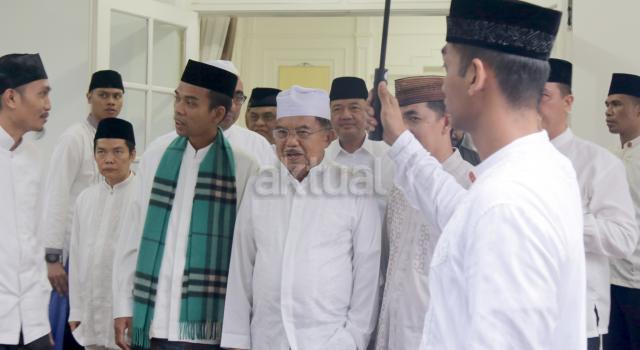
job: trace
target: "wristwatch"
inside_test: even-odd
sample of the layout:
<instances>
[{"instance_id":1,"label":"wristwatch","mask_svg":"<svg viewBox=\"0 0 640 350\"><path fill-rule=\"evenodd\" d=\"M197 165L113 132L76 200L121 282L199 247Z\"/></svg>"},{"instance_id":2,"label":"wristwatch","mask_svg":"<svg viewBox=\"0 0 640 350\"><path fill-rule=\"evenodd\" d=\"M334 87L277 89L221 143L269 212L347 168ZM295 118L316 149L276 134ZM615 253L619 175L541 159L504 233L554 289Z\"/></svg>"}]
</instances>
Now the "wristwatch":
<instances>
[{"instance_id":1,"label":"wristwatch","mask_svg":"<svg viewBox=\"0 0 640 350\"><path fill-rule=\"evenodd\" d=\"M55 253L46 253L45 256L45 261L48 263L56 263L61 262L61 254Z\"/></svg>"}]
</instances>

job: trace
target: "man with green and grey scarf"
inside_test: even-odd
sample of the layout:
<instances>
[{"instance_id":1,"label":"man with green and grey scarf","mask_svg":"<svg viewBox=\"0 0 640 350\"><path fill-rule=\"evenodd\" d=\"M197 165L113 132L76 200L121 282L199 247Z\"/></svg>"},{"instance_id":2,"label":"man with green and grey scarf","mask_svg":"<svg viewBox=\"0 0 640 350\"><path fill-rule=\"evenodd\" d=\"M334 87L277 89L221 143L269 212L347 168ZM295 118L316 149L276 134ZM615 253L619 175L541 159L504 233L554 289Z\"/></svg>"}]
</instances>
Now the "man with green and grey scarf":
<instances>
[{"instance_id":1,"label":"man with green and grey scarf","mask_svg":"<svg viewBox=\"0 0 640 350\"><path fill-rule=\"evenodd\" d=\"M139 170L140 186L128 212L127 222L118 242L113 275L114 326L117 345L123 349L219 349L230 255L237 209L249 177L257 171L257 164L250 156L232 149L218 126L230 107L237 79L231 72L203 63L190 60L175 91L174 116L176 132L163 136L151 143L141 160Z\"/></svg>"}]
</instances>

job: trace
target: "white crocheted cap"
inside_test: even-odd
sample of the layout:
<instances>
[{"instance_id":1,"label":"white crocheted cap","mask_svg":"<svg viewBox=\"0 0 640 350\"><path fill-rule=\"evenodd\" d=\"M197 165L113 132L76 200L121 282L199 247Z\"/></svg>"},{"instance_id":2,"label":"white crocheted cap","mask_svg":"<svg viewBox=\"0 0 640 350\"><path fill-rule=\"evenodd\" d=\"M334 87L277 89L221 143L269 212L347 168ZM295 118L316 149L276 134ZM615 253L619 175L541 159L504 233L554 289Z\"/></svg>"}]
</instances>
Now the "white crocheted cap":
<instances>
[{"instance_id":1,"label":"white crocheted cap","mask_svg":"<svg viewBox=\"0 0 640 350\"><path fill-rule=\"evenodd\" d=\"M314 116L330 120L330 104L329 95L325 91L318 89L307 88L296 85L289 89L281 92L276 96L277 108L277 118L297 116Z\"/></svg>"}]
</instances>

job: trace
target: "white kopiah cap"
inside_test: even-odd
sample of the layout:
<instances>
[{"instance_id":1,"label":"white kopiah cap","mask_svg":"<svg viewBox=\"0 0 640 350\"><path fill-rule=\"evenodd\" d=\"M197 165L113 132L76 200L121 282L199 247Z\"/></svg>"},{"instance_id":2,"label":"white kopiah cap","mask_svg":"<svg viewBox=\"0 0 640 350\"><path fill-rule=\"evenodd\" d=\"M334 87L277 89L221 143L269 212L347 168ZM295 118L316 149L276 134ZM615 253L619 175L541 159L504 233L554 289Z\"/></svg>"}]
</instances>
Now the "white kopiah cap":
<instances>
[{"instance_id":1,"label":"white kopiah cap","mask_svg":"<svg viewBox=\"0 0 640 350\"><path fill-rule=\"evenodd\" d=\"M205 63L227 71L237 76L239 76L238 70L237 69L233 63L233 62L226 60L212 60L205 62Z\"/></svg>"},{"instance_id":2,"label":"white kopiah cap","mask_svg":"<svg viewBox=\"0 0 640 350\"><path fill-rule=\"evenodd\" d=\"M297 116L311 116L318 117L330 120L330 104L329 95L324 90L301 87L296 85L289 89L281 92L276 96L277 108L277 118Z\"/></svg>"}]
</instances>

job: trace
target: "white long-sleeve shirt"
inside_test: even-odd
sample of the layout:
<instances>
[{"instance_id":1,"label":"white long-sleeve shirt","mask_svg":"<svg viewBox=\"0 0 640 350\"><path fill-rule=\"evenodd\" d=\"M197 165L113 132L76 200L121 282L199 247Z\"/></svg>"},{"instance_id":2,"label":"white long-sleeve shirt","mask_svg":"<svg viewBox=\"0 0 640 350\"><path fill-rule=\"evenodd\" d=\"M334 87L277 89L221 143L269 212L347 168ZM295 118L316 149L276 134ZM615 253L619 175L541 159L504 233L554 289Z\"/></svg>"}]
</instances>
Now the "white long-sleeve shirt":
<instances>
[{"instance_id":1,"label":"white long-sleeve shirt","mask_svg":"<svg viewBox=\"0 0 640 350\"><path fill-rule=\"evenodd\" d=\"M182 161L172 209L169 220L155 303L155 309L150 331L150 337L196 343L213 343L213 341L199 341L180 338L180 330L179 323L183 273L185 264L192 207L197 175L200 165L211 145L196 151L188 142ZM151 144L141 159L138 175L138 182L127 221L131 223L130 227L125 227L120 235L114 262L113 290L114 296L114 318L129 317L133 315L133 280L137 261L137 257L154 177L164 152L173 139L165 135ZM253 158L232 147L236 168L236 177L237 205L239 206L249 177L257 172L258 165Z\"/></svg>"},{"instance_id":2,"label":"white long-sleeve shirt","mask_svg":"<svg viewBox=\"0 0 640 350\"><path fill-rule=\"evenodd\" d=\"M562 350L586 348L585 316L586 294L585 264L580 196L576 175L570 162L551 145L545 131L517 139L494 153L474 169L477 178L468 191L464 190L419 143L408 131L398 138L390 150L390 156L396 163L396 183L413 206L419 208L425 217L443 229L431 261L429 283L431 301L424 327L421 349L541 349Z\"/></svg>"},{"instance_id":3,"label":"white long-sleeve shirt","mask_svg":"<svg viewBox=\"0 0 640 350\"><path fill-rule=\"evenodd\" d=\"M607 150L588 141L575 137L571 130L567 129L551 141L559 151L570 159L576 171L581 192L584 215L584 239L586 259L587 283L587 337L595 337L608 332L610 309L610 297L609 258L623 258L632 254L636 246L638 238L638 230L634 210L624 169L622 162Z\"/></svg>"},{"instance_id":4,"label":"white long-sleeve shirt","mask_svg":"<svg viewBox=\"0 0 640 350\"><path fill-rule=\"evenodd\" d=\"M100 175L94 159L93 145L96 129L90 122L90 117L70 127L60 136L51 156L44 183L41 222L39 228L39 236L42 240L45 248L56 249L64 252L65 257L68 253L69 243L74 205L78 195L85 189L99 181Z\"/></svg>"},{"instance_id":5,"label":"white long-sleeve shirt","mask_svg":"<svg viewBox=\"0 0 640 350\"><path fill-rule=\"evenodd\" d=\"M640 226L640 137L635 139L624 144L621 153L621 157L625 167L631 197L635 208L636 221ZM610 259L611 273L611 282L612 284L629 288L640 289L640 241L639 239L632 255L626 258L616 259Z\"/></svg>"},{"instance_id":6,"label":"white long-sleeve shirt","mask_svg":"<svg viewBox=\"0 0 640 350\"><path fill-rule=\"evenodd\" d=\"M321 349L344 350L365 350L377 316L377 302L380 255L380 220L376 201L371 195L330 194L314 191L314 184L337 180L347 169L325 158L322 163L313 167L303 182L297 182L282 165L275 169L275 176L289 191L274 194L261 191L275 188L266 184L274 175L270 170L263 170L248 189L236 222L223 326L222 347L258 350L317 350Z\"/></svg>"},{"instance_id":7,"label":"white long-sleeve shirt","mask_svg":"<svg viewBox=\"0 0 640 350\"><path fill-rule=\"evenodd\" d=\"M114 339L112 300L112 292L113 264L116 244L122 225L128 225L125 219L135 188L136 177L132 172L127 179L112 187L104 180L86 189L79 195L75 205L71 236L69 263L69 285L70 307L69 321L81 321L80 326L73 331L73 335L80 345L86 346L91 345L117 349Z\"/></svg>"},{"instance_id":8,"label":"white long-sleeve shirt","mask_svg":"<svg viewBox=\"0 0 640 350\"><path fill-rule=\"evenodd\" d=\"M339 164L356 169L361 168L370 170L373 176L373 183L374 189L379 196L383 213L386 203L386 197L393 186L394 167L393 163L387 154L389 146L382 141L373 141L365 137L363 144L359 149L352 153L350 153L343 149L338 139L334 140L327 148L325 152L325 158L332 160Z\"/></svg>"},{"instance_id":9,"label":"white long-sleeve shirt","mask_svg":"<svg viewBox=\"0 0 640 350\"><path fill-rule=\"evenodd\" d=\"M389 196L386 218L386 233L389 244L389 256L382 304L378 324L375 346L375 350L418 349L421 341L425 316L428 308L430 299L428 287L429 267L432 255L441 232L439 228L426 220L419 210L412 208L399 188L393 188ZM463 159L457 149L442 164L443 169L453 176L460 185L467 189L471 184L469 174L474 167Z\"/></svg>"},{"instance_id":10,"label":"white long-sleeve shirt","mask_svg":"<svg viewBox=\"0 0 640 350\"><path fill-rule=\"evenodd\" d=\"M240 150L253 157L257 161L260 166L270 166L278 160L272 146L262 135L243 127L234 124L227 129L223 131L224 135L232 146Z\"/></svg>"},{"instance_id":11,"label":"white long-sleeve shirt","mask_svg":"<svg viewBox=\"0 0 640 350\"><path fill-rule=\"evenodd\" d=\"M37 239L35 218L40 186L41 171L38 152L34 144L24 140L15 150L11 151L15 140L0 126L0 273L0 344L14 345L18 343L21 331L24 337L24 344L29 343L49 333L48 306L50 287L46 277L44 250Z\"/></svg>"}]
</instances>

